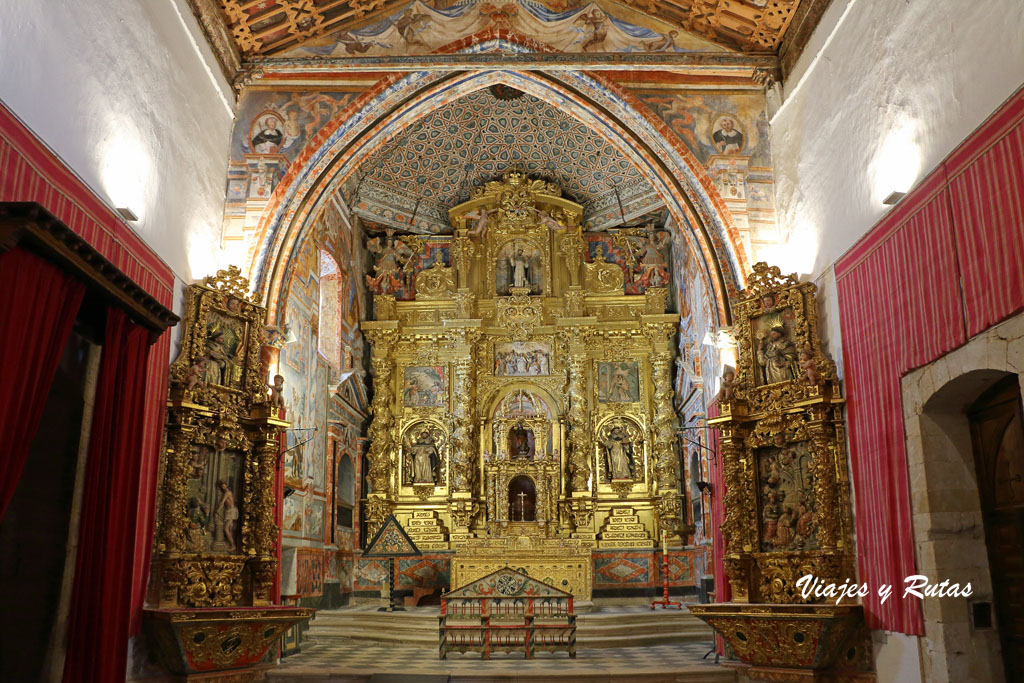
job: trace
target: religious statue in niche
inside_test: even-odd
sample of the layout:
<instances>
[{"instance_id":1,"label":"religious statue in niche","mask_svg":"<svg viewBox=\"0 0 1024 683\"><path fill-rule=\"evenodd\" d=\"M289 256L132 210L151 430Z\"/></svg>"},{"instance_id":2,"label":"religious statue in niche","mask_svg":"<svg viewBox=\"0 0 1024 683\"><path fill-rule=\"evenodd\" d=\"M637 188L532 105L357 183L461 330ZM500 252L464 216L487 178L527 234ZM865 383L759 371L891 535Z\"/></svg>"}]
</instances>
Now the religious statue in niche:
<instances>
[{"instance_id":1,"label":"religious statue in niche","mask_svg":"<svg viewBox=\"0 0 1024 683\"><path fill-rule=\"evenodd\" d=\"M185 544L190 552L218 551L231 553L238 549L238 533L237 524L239 517L238 497L239 493L239 453L225 449L227 443L220 441L213 447L203 444L193 444L188 466Z\"/></svg>"},{"instance_id":2,"label":"religious statue in niche","mask_svg":"<svg viewBox=\"0 0 1024 683\"><path fill-rule=\"evenodd\" d=\"M744 147L744 134L737 127L735 117L727 115L717 118L713 124L712 141L715 148L720 154L741 154Z\"/></svg>"},{"instance_id":3,"label":"religious statue in niche","mask_svg":"<svg viewBox=\"0 0 1024 683\"><path fill-rule=\"evenodd\" d=\"M207 326L208 332L205 344L205 363L203 367L202 383L209 386L215 385L238 388L242 378L242 364L237 357L244 337L241 327L225 316L215 315L213 319Z\"/></svg>"},{"instance_id":4,"label":"religious statue in niche","mask_svg":"<svg viewBox=\"0 0 1024 683\"><path fill-rule=\"evenodd\" d=\"M639 380L638 363L634 362L598 362L598 401L602 403L633 402L639 401Z\"/></svg>"},{"instance_id":5,"label":"religious statue in niche","mask_svg":"<svg viewBox=\"0 0 1024 683\"><path fill-rule=\"evenodd\" d=\"M539 342L504 342L495 344L495 357L494 376L545 376L550 374L550 349L547 344Z\"/></svg>"},{"instance_id":6,"label":"religious statue in niche","mask_svg":"<svg viewBox=\"0 0 1024 683\"><path fill-rule=\"evenodd\" d=\"M405 287L405 280L404 269L415 253L401 239L393 237L393 231L389 230L386 237L378 237L368 241L367 248L371 253L375 254L374 276L366 275L365 280L370 291L375 294L393 294Z\"/></svg>"},{"instance_id":7,"label":"religious statue in niche","mask_svg":"<svg viewBox=\"0 0 1024 683\"><path fill-rule=\"evenodd\" d=\"M443 436L438 428L427 426L422 422L407 433L405 452L405 484L438 484L440 480L440 458L439 441Z\"/></svg>"},{"instance_id":8,"label":"religious statue in niche","mask_svg":"<svg viewBox=\"0 0 1024 683\"><path fill-rule=\"evenodd\" d=\"M627 238L635 262L634 271L634 281L644 288L667 286L669 280L669 275L667 267L667 261L664 250L671 245L671 237L667 231L657 231L653 224L648 224L646 228L647 232L646 236L631 236Z\"/></svg>"},{"instance_id":9,"label":"religious statue in niche","mask_svg":"<svg viewBox=\"0 0 1024 683\"><path fill-rule=\"evenodd\" d=\"M509 457L513 459L533 459L535 455L535 437L533 431L526 428L521 424L518 424L509 431Z\"/></svg>"},{"instance_id":10,"label":"religious statue in niche","mask_svg":"<svg viewBox=\"0 0 1024 683\"><path fill-rule=\"evenodd\" d=\"M812 459L805 442L787 443L779 434L771 447L760 449L758 453L758 477L761 488L761 551L773 551L812 550L817 547L816 528L814 520L814 482L810 467Z\"/></svg>"},{"instance_id":11,"label":"religious statue in niche","mask_svg":"<svg viewBox=\"0 0 1024 683\"><path fill-rule=\"evenodd\" d=\"M797 348L793 340L794 314L792 307L779 309L774 307L774 297L767 295L762 302L762 308L768 312L753 319L752 324L757 365L756 377L759 384L763 385L792 380L798 376L799 372Z\"/></svg>"},{"instance_id":12,"label":"religious statue in niche","mask_svg":"<svg viewBox=\"0 0 1024 683\"><path fill-rule=\"evenodd\" d=\"M526 242L518 241L513 241L506 244L498 253L495 277L497 293L501 295L509 295L512 288L528 288L530 294L540 294L542 290L542 256L540 250Z\"/></svg>"},{"instance_id":13,"label":"religious statue in niche","mask_svg":"<svg viewBox=\"0 0 1024 683\"><path fill-rule=\"evenodd\" d=\"M634 439L638 436L635 429L630 429L632 425L624 420L618 420L603 429L601 435L601 445L604 451L606 477L613 481L633 480L635 469Z\"/></svg>"},{"instance_id":14,"label":"religious statue in niche","mask_svg":"<svg viewBox=\"0 0 1024 683\"><path fill-rule=\"evenodd\" d=\"M403 402L405 406L414 407L437 407L446 405L447 386L444 366L424 366L422 367L406 367L404 371Z\"/></svg>"}]
</instances>

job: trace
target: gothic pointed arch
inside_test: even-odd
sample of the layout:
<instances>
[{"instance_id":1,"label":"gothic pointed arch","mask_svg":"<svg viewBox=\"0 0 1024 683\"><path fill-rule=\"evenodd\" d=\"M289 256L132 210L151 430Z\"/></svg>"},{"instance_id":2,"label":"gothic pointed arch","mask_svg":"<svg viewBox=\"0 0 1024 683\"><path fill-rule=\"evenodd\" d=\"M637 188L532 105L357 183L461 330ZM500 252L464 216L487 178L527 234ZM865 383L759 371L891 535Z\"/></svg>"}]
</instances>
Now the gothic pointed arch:
<instances>
[{"instance_id":1,"label":"gothic pointed arch","mask_svg":"<svg viewBox=\"0 0 1024 683\"><path fill-rule=\"evenodd\" d=\"M747 260L729 212L706 171L677 136L639 100L597 74L572 72L552 73L504 71L449 74L424 73L387 77L351 104L318 135L294 163L263 210L251 249L250 273L268 303L271 323L279 321L283 313L277 306L283 284L287 282L289 255L326 201L358 171L360 164L404 129L445 104L492 85L504 84L566 109L628 155L631 162L651 178L673 221L701 262L708 290L713 292L714 315L722 325L729 323L728 292L742 289Z\"/></svg>"}]
</instances>

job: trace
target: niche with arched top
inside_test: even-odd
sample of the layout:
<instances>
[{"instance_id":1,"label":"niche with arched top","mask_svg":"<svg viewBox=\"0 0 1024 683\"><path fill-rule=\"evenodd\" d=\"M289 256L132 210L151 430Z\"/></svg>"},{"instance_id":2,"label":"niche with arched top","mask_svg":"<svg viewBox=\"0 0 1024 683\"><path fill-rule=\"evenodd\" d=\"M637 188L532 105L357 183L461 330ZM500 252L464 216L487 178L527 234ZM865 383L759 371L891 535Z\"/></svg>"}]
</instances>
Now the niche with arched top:
<instances>
[{"instance_id":1,"label":"niche with arched top","mask_svg":"<svg viewBox=\"0 0 1024 683\"><path fill-rule=\"evenodd\" d=\"M510 480L508 488L509 521L520 522L518 521L531 522L536 521L536 487L534 482L528 475L517 475Z\"/></svg>"}]
</instances>

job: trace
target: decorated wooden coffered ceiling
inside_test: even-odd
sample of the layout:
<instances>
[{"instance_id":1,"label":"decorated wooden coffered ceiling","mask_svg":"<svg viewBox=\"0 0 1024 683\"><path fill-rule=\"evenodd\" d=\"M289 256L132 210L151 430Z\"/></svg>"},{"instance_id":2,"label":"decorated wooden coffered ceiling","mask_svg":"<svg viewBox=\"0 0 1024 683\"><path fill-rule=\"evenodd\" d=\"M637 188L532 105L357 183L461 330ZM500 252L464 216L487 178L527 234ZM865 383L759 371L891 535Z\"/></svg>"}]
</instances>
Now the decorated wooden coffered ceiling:
<instances>
[{"instance_id":1,"label":"decorated wooden coffered ceiling","mask_svg":"<svg viewBox=\"0 0 1024 683\"><path fill-rule=\"evenodd\" d=\"M733 52L781 55L787 50L786 41L804 43L830 0L591 0L491 0L251 0L190 0L208 36L230 73L243 65L267 57L286 58L405 56L449 51L459 40L472 44L473 38L491 29L529 38L546 51L584 54Z\"/></svg>"}]
</instances>

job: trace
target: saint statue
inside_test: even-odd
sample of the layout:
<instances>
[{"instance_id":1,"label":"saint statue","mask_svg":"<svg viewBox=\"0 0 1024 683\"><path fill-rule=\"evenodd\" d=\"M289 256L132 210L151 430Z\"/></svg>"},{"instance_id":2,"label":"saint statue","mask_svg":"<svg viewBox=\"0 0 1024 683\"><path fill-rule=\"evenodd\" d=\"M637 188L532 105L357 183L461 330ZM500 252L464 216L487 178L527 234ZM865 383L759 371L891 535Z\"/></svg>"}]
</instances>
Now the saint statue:
<instances>
[{"instance_id":1,"label":"saint statue","mask_svg":"<svg viewBox=\"0 0 1024 683\"><path fill-rule=\"evenodd\" d=\"M236 367L223 330L218 329L212 332L206 341L206 350L208 361L205 367L203 380L205 384L211 385L232 386Z\"/></svg>"},{"instance_id":2,"label":"saint statue","mask_svg":"<svg viewBox=\"0 0 1024 683\"><path fill-rule=\"evenodd\" d=\"M795 344L787 338L785 328L780 324L776 324L771 329L767 337L762 338L758 346L757 357L762 370L764 383L769 384L791 380L796 377L797 350Z\"/></svg>"},{"instance_id":3,"label":"saint statue","mask_svg":"<svg viewBox=\"0 0 1024 683\"><path fill-rule=\"evenodd\" d=\"M234 534L236 522L239 516L238 509L235 503L234 494L225 480L218 480L217 485L220 496L213 515L215 534L214 547L230 550L235 550L235 539Z\"/></svg>"},{"instance_id":4,"label":"saint statue","mask_svg":"<svg viewBox=\"0 0 1024 683\"><path fill-rule=\"evenodd\" d=\"M428 430L424 429L419 434L416 440L410 447L410 453L412 457L412 479L414 484L425 483L436 484L436 478L435 473L439 459L436 447Z\"/></svg>"},{"instance_id":5,"label":"saint statue","mask_svg":"<svg viewBox=\"0 0 1024 683\"><path fill-rule=\"evenodd\" d=\"M508 262L510 270L510 281L512 287L530 287L529 274L529 257L524 254L524 250L520 247L516 251L514 255L509 257Z\"/></svg>"},{"instance_id":6,"label":"saint statue","mask_svg":"<svg viewBox=\"0 0 1024 683\"><path fill-rule=\"evenodd\" d=\"M604 442L607 458L607 468L612 480L633 480L632 463L633 447L624 428L618 425L613 427Z\"/></svg>"},{"instance_id":7,"label":"saint statue","mask_svg":"<svg viewBox=\"0 0 1024 683\"><path fill-rule=\"evenodd\" d=\"M368 250L376 255L376 260L374 264L374 276L366 275L365 279L368 287L373 294L392 294L403 288L405 283L403 271L408 261L416 254L402 241L393 237L393 231L388 231L386 238L376 238L368 241L367 246Z\"/></svg>"},{"instance_id":8,"label":"saint statue","mask_svg":"<svg viewBox=\"0 0 1024 683\"><path fill-rule=\"evenodd\" d=\"M666 259L662 251L671 244L671 238L668 232L659 232L650 223L647 227L647 235L643 237L634 237L629 240L636 263L636 270L639 274L638 281L645 287L654 287L663 286L669 282Z\"/></svg>"}]
</instances>

